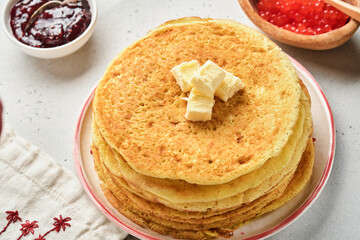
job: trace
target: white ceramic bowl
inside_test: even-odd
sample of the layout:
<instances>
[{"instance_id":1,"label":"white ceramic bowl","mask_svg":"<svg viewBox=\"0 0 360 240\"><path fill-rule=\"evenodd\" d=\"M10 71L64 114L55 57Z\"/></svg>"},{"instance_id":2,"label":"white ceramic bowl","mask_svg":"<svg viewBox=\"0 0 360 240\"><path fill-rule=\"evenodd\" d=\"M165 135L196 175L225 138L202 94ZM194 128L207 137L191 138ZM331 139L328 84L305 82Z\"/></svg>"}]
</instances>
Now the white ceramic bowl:
<instances>
[{"instance_id":1,"label":"white ceramic bowl","mask_svg":"<svg viewBox=\"0 0 360 240\"><path fill-rule=\"evenodd\" d=\"M17 0L8 0L3 9L2 14L2 24L5 32L8 38L20 49L26 53L34 57L50 59L53 58L59 58L70 54L76 51L84 45L88 41L92 34L94 30L95 25L97 18L97 5L96 0L88 0L90 7L90 9L92 16L90 24L84 32L78 37L72 41L66 44L57 47L47 48L38 48L29 46L21 42L15 38L12 32L9 21L10 15L10 10Z\"/></svg>"}]
</instances>

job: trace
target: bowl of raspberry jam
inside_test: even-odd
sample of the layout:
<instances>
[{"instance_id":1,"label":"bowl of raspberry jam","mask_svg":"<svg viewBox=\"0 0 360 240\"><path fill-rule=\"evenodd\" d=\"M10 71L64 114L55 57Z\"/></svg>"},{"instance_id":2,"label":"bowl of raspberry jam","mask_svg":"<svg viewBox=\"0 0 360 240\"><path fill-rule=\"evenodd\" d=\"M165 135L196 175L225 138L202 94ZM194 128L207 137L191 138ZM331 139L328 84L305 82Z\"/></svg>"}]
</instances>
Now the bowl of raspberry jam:
<instances>
[{"instance_id":1,"label":"bowl of raspberry jam","mask_svg":"<svg viewBox=\"0 0 360 240\"><path fill-rule=\"evenodd\" d=\"M319 50L324 50L337 47L348 41L357 29L360 24L339 10L321 0L238 0L242 8L249 18L265 33L272 38L280 42L294 46L308 49ZM360 6L360 0L350 0L349 3L355 6Z\"/></svg>"},{"instance_id":2,"label":"bowl of raspberry jam","mask_svg":"<svg viewBox=\"0 0 360 240\"><path fill-rule=\"evenodd\" d=\"M3 11L3 26L8 37L19 47L25 52L33 56L41 58L59 58L73 53L85 44L92 34L96 22L97 12L96 0L75 0L58 5L53 7L47 8L39 14L37 14L34 20L30 21L31 16L43 5L51 0L9 0Z\"/></svg>"}]
</instances>

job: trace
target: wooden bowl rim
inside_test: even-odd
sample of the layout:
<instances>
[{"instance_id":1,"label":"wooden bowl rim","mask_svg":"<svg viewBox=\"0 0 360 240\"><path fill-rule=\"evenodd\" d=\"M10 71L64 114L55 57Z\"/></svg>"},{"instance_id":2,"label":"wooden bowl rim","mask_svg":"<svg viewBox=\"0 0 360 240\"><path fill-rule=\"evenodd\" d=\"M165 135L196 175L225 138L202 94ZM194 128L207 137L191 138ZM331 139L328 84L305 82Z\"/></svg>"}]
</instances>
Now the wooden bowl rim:
<instances>
[{"instance_id":1,"label":"wooden bowl rim","mask_svg":"<svg viewBox=\"0 0 360 240\"><path fill-rule=\"evenodd\" d=\"M238 0L239 3L243 10L249 18L256 26L270 37L280 42L294 46L299 47L315 50L325 50L337 47L348 41L355 32L359 26L359 22L351 18L349 22L342 27L327 33L315 35L308 35L298 34L281 28L267 21L260 16L255 10L253 6L249 1L257 1L255 0ZM360 0L351 0L352 5L360 7Z\"/></svg>"}]
</instances>

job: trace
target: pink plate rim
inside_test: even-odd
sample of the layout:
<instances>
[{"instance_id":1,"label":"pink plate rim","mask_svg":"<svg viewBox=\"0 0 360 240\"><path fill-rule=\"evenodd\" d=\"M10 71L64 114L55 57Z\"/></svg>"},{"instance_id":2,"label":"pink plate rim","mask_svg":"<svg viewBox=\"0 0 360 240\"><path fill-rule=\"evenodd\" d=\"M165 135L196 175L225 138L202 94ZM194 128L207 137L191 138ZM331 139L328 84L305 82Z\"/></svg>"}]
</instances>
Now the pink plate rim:
<instances>
[{"instance_id":1,"label":"pink plate rim","mask_svg":"<svg viewBox=\"0 0 360 240\"><path fill-rule=\"evenodd\" d=\"M293 65L296 65L302 72L305 75L315 84L315 86L320 93L326 105L331 125L331 144L330 153L322 177L312 193L304 203L293 213L287 218L277 225L268 230L254 236L245 239L248 240L252 240L266 238L280 231L292 223L308 209L321 192L330 174L332 167L334 158L335 146L335 129L333 115L328 101L322 89L314 78L305 67L304 67L292 57L288 56ZM80 131L86 111L92 100L96 87L95 86L84 103L78 118L74 135L74 143L73 154L76 171L79 179L84 189L95 204L109 219L111 221L127 232L139 238L149 240L161 240L161 239L147 235L133 228L120 220L108 209L94 193L90 187L84 175L82 167L80 163L81 156L80 153Z\"/></svg>"}]
</instances>

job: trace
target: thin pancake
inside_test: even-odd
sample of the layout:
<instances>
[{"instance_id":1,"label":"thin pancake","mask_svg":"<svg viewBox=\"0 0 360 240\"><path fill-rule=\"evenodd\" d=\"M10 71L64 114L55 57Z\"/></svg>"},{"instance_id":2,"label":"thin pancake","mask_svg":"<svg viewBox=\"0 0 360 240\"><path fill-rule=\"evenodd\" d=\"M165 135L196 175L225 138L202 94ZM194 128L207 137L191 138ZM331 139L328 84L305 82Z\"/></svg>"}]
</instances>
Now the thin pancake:
<instances>
[{"instance_id":1,"label":"thin pancake","mask_svg":"<svg viewBox=\"0 0 360 240\"><path fill-rule=\"evenodd\" d=\"M154 186L150 181L157 180L163 183L163 186L172 193L179 198L185 195L192 201L188 201L187 204L169 201L157 195L147 191L148 188L143 189L141 185L133 184L126 179L124 180L123 169L126 165L121 165L117 168L116 162L112 155L112 152L107 149L102 151L103 159L107 167L114 176L116 182L131 191L147 199L165 204L165 205L179 210L196 211L208 211L211 209L216 211L220 210L233 208L240 205L245 202L250 202L262 195L274 186L284 176L295 167L300 159L308 138L312 130L311 116L309 102L304 99L305 111L307 112L300 114L304 117L306 116L304 127L299 127L299 131L304 130L298 143L291 147L296 149L289 164L284 167L280 167L276 168L272 167L266 169L275 170L275 174L266 178L265 174L262 178L259 173L266 172L261 168L248 175L253 176L258 176L257 182L262 179L265 180L260 184L251 183L256 187L248 188L245 195L235 191L239 188L234 183L242 184L247 182L246 175L242 176L240 181L234 181L228 191L234 194L229 197L221 197L224 192L220 186L211 186L215 189L211 189L210 186L195 186L191 184L182 192L172 180L167 185L164 179L158 179L143 177L148 180L147 185ZM96 136L96 143L101 146L106 145L102 139L98 134L96 130L96 125L94 125L94 136ZM206 198L206 193L211 196L212 194L217 196L216 200ZM285 161L277 159L280 163ZM173 186L176 191L171 191ZM221 186L228 185L223 183ZM280 166L278 162L276 166ZM266 163L263 167L267 167Z\"/></svg>"},{"instance_id":2,"label":"thin pancake","mask_svg":"<svg viewBox=\"0 0 360 240\"><path fill-rule=\"evenodd\" d=\"M106 187L104 187L104 194L112 205L120 212L135 222L142 226L146 225L155 231L165 234L169 234L176 238L197 239L209 239L215 237L221 236L221 232L230 235L229 229L235 229L245 222L250 221L263 214L271 210L273 210L281 206L291 199L294 195L302 189L310 178L314 161L314 150L312 141L310 138L308 143L309 143L302 160L295 174L295 176L292 180L282 196L278 198L266 206L258 205L251 210L246 212L239 218L237 223L226 226L223 228L217 228L213 229L196 231L192 230L181 230L167 227L149 220L144 219L142 214L137 214L130 210L126 204L126 201L122 202Z\"/></svg>"},{"instance_id":3,"label":"thin pancake","mask_svg":"<svg viewBox=\"0 0 360 240\"><path fill-rule=\"evenodd\" d=\"M186 23L168 24L151 31L148 35L121 52L110 65L98 86L94 98L94 107L95 117L101 133L108 144L120 154L134 170L141 174L160 178L181 179L191 183L211 185L225 183L260 167L270 158L279 155L293 131L299 113L300 99L300 87L298 77L287 56L276 45L263 35L241 24L226 20L197 19ZM184 118L186 107L184 96L170 72L171 68L184 61L194 60L199 60L200 64L210 59L226 70L241 78L245 85L244 91L236 93L227 103L217 100L213 110L213 117L211 121L203 122L191 122Z\"/></svg>"},{"instance_id":4,"label":"thin pancake","mask_svg":"<svg viewBox=\"0 0 360 240\"><path fill-rule=\"evenodd\" d=\"M108 171L105 166L100 165L96 168L101 169L106 185L119 200L134 212L149 220L153 220L156 222L169 227L171 223L167 223L165 222L171 219L167 217L174 215L179 217L177 219L172 219L173 223L182 225L174 228L186 230L187 229L191 229L193 224L201 226L193 226L197 229L213 228L217 225L222 225L229 224L229 220L234 221L238 221L239 217L253 208L260 204L264 206L273 200L275 195L278 197L278 192L282 185L284 190L286 186L291 179L294 171L286 177L270 192L265 196L252 203L230 211L211 216L202 215L203 218L191 220L195 217L200 215L197 213L183 212L174 210L160 204L150 202L140 198L135 195L116 185L109 176ZM184 216L189 215L192 219L186 219L182 221L179 216ZM140 208L146 210L147 212L136 210ZM161 213L165 214L167 219L164 219L164 216L161 216ZM99 165L99 162L95 163ZM190 225L186 223L192 223ZM141 207L145 206L145 208Z\"/></svg>"}]
</instances>

